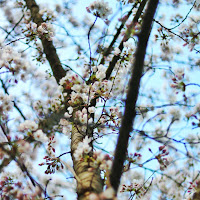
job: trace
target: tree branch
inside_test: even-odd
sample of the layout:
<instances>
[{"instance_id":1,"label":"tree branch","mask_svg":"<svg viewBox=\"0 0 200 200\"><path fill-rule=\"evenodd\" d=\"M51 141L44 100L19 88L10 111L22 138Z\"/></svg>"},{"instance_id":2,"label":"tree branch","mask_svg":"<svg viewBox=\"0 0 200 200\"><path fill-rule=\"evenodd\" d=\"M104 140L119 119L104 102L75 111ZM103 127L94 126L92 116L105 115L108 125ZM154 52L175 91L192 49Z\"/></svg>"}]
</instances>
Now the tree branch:
<instances>
[{"instance_id":1,"label":"tree branch","mask_svg":"<svg viewBox=\"0 0 200 200\"><path fill-rule=\"evenodd\" d=\"M153 19L159 0L150 0L146 11L142 25L141 30L138 37L138 44L135 56L135 61L133 65L132 76L129 85L129 89L127 94L127 98L125 104L125 112L123 117L116 148L114 159L111 171L110 178L110 182L116 193L117 193L118 188L120 183L121 176L123 172L123 164L126 158L127 149L128 147L129 135L132 130L133 123L136 115L135 107L138 96L141 76L143 71L144 61L148 41L151 30Z\"/></svg>"},{"instance_id":2,"label":"tree branch","mask_svg":"<svg viewBox=\"0 0 200 200\"><path fill-rule=\"evenodd\" d=\"M137 11L135 16L132 21L120 44L118 48L119 48L121 52L122 51L124 46L123 43L127 41L130 37L131 36L131 32L135 25L138 21L138 20L141 15L144 8L146 4L147 0L143 0L140 5ZM109 78L116 64L120 57L119 55L115 55L110 63L108 68L106 72L106 79L110 79Z\"/></svg>"},{"instance_id":3,"label":"tree branch","mask_svg":"<svg viewBox=\"0 0 200 200\"><path fill-rule=\"evenodd\" d=\"M59 58L57 54L56 49L53 44L52 41L48 41L46 38L42 37L41 40L44 50L44 52L53 72L53 74L58 84L59 84L60 79L64 77L66 74L65 70L63 68ZM27 7L31 11L31 15L33 22L37 24L37 26L40 26L43 21L42 17L39 13L39 7L36 3L35 0L25 0Z\"/></svg>"},{"instance_id":4,"label":"tree branch","mask_svg":"<svg viewBox=\"0 0 200 200\"><path fill-rule=\"evenodd\" d=\"M121 25L120 26L117 30L117 32L114 36L114 37L106 51L103 53L103 56L101 60L100 64L104 64L105 58L105 57L109 55L112 49L114 44L121 33L122 29L123 29L126 22L129 18L132 13L133 9L136 8L137 4L138 6L138 2L136 2L126 16L127 17L123 20Z\"/></svg>"}]
</instances>

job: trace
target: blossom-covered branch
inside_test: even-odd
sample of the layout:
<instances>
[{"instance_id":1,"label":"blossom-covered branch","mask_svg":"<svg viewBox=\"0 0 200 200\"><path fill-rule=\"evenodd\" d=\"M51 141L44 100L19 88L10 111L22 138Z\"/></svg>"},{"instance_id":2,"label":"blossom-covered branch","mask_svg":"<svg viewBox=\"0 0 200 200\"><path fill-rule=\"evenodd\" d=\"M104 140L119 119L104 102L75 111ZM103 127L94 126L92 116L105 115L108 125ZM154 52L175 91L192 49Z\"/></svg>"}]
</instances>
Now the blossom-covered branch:
<instances>
[{"instance_id":1,"label":"blossom-covered branch","mask_svg":"<svg viewBox=\"0 0 200 200\"><path fill-rule=\"evenodd\" d=\"M58 84L60 80L60 79L65 76L66 73L62 66L62 65L58 56L56 52L56 48L54 46L52 41L50 41L44 37L41 37L42 45L43 43L44 52L49 63L53 72L53 74ZM39 8L35 1L36 0L26 0L26 4L28 9L30 9L32 18L34 23L35 22L38 26L38 27L43 24L43 20L41 15L39 13ZM44 29L46 28L42 28L46 25L44 23L44 26L40 29Z\"/></svg>"}]
</instances>

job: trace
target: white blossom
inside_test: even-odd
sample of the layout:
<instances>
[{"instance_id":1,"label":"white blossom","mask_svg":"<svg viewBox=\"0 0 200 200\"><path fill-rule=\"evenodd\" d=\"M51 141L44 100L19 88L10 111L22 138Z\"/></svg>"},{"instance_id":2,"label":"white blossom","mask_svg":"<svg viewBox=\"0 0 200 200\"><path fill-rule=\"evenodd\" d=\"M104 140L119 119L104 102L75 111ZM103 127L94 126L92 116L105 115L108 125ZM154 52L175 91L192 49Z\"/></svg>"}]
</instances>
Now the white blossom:
<instances>
[{"instance_id":1,"label":"white blossom","mask_svg":"<svg viewBox=\"0 0 200 200\"><path fill-rule=\"evenodd\" d=\"M110 8L107 2L104 2L104 0L99 0L95 1L88 6L90 7L87 7L87 11L89 12L93 12L94 15L103 19L107 19L108 15L112 14L112 8Z\"/></svg>"},{"instance_id":2,"label":"white blossom","mask_svg":"<svg viewBox=\"0 0 200 200\"><path fill-rule=\"evenodd\" d=\"M94 113L95 111L95 107L93 106L94 107L89 107L88 110L89 113Z\"/></svg>"},{"instance_id":3,"label":"white blossom","mask_svg":"<svg viewBox=\"0 0 200 200\"><path fill-rule=\"evenodd\" d=\"M67 112L65 112L64 115L65 118L70 118L72 115Z\"/></svg>"},{"instance_id":4,"label":"white blossom","mask_svg":"<svg viewBox=\"0 0 200 200\"><path fill-rule=\"evenodd\" d=\"M97 79L101 79L101 80L106 77L106 68L102 65L98 65L100 66L97 66L98 71L96 73L96 77Z\"/></svg>"},{"instance_id":5,"label":"white blossom","mask_svg":"<svg viewBox=\"0 0 200 200\"><path fill-rule=\"evenodd\" d=\"M29 120L25 120L24 122L19 125L19 128L18 126L19 131L26 131L24 130L36 131L38 129L38 125L33 121Z\"/></svg>"},{"instance_id":6,"label":"white blossom","mask_svg":"<svg viewBox=\"0 0 200 200\"><path fill-rule=\"evenodd\" d=\"M47 142L48 141L48 137L45 135L41 129L38 130L33 133L33 135L35 140L42 142Z\"/></svg>"},{"instance_id":7,"label":"white blossom","mask_svg":"<svg viewBox=\"0 0 200 200\"><path fill-rule=\"evenodd\" d=\"M79 142L76 150L74 153L74 156L76 160L79 160L84 157L83 156L84 153L87 154L92 150L91 146L89 144L92 140L92 138L89 138L87 135L83 140L82 142Z\"/></svg>"},{"instance_id":8,"label":"white blossom","mask_svg":"<svg viewBox=\"0 0 200 200\"><path fill-rule=\"evenodd\" d=\"M117 46L114 50L114 55L118 55L122 52L121 51Z\"/></svg>"}]
</instances>

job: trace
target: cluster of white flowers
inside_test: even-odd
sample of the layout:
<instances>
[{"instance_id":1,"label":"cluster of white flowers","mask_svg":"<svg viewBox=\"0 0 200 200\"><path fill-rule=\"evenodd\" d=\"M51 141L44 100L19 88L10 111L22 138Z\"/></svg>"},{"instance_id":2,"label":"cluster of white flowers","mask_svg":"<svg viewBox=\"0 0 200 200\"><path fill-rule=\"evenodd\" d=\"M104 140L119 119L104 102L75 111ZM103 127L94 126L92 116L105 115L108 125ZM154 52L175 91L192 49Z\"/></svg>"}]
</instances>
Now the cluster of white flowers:
<instances>
[{"instance_id":1,"label":"cluster of white flowers","mask_svg":"<svg viewBox=\"0 0 200 200\"><path fill-rule=\"evenodd\" d=\"M94 166L99 168L101 170L109 170L111 168L112 162L112 161L109 155L108 154L104 154L100 151L97 151L96 153L95 151L93 156L95 160L94 162Z\"/></svg>"},{"instance_id":2,"label":"cluster of white flowers","mask_svg":"<svg viewBox=\"0 0 200 200\"><path fill-rule=\"evenodd\" d=\"M185 82L184 75L185 77L184 69L182 68L178 68L177 70L176 68L175 75L172 79L173 82L170 86L175 89L182 90L180 91L185 91L185 85L184 80Z\"/></svg>"},{"instance_id":3,"label":"cluster of white flowers","mask_svg":"<svg viewBox=\"0 0 200 200\"><path fill-rule=\"evenodd\" d=\"M46 102L43 102L40 100L33 102L33 107L35 111L37 111L38 116L42 116L48 112L46 108L44 107L45 103Z\"/></svg>"},{"instance_id":4,"label":"cluster of white flowers","mask_svg":"<svg viewBox=\"0 0 200 200\"><path fill-rule=\"evenodd\" d=\"M86 110L86 108L83 108L82 111L78 110L77 112L76 110L75 117L75 118L81 122L82 124L86 124L87 123L87 119L88 121L88 123L92 123L93 121L93 119L92 118L88 119L87 108ZM91 111L93 112L95 110L91 109L90 110ZM89 108L88 110L89 112Z\"/></svg>"},{"instance_id":5,"label":"cluster of white flowers","mask_svg":"<svg viewBox=\"0 0 200 200\"><path fill-rule=\"evenodd\" d=\"M41 142L45 142L44 143L48 141L48 137L45 135L41 129L38 130L33 133L33 135L34 139Z\"/></svg>"},{"instance_id":6,"label":"cluster of white flowers","mask_svg":"<svg viewBox=\"0 0 200 200\"><path fill-rule=\"evenodd\" d=\"M96 78L101 80L105 78L106 76L106 69L102 64L98 66L96 67L98 68L93 67L93 71L95 71L96 73ZM96 70L97 68L97 71Z\"/></svg>"},{"instance_id":7,"label":"cluster of white flowers","mask_svg":"<svg viewBox=\"0 0 200 200\"><path fill-rule=\"evenodd\" d=\"M180 120L181 114L179 109L171 108L170 110L170 114L173 118L173 120Z\"/></svg>"},{"instance_id":8,"label":"cluster of white flowers","mask_svg":"<svg viewBox=\"0 0 200 200\"><path fill-rule=\"evenodd\" d=\"M56 16L54 12L55 11L53 11L48 8L42 8L41 10L40 8L39 14L43 16L42 17L44 21L51 20L55 20Z\"/></svg>"},{"instance_id":9,"label":"cluster of white flowers","mask_svg":"<svg viewBox=\"0 0 200 200\"><path fill-rule=\"evenodd\" d=\"M58 88L58 86L56 82L55 77L51 76L53 77L49 77L48 80L47 77L42 77L47 79L44 83L43 81L42 84L40 82L39 86L41 87L42 91L44 94L49 96L50 97L59 96L61 93Z\"/></svg>"},{"instance_id":10,"label":"cluster of white flowers","mask_svg":"<svg viewBox=\"0 0 200 200\"><path fill-rule=\"evenodd\" d=\"M118 55L122 52L121 51L117 46L114 50L114 55Z\"/></svg>"},{"instance_id":11,"label":"cluster of white flowers","mask_svg":"<svg viewBox=\"0 0 200 200\"><path fill-rule=\"evenodd\" d=\"M62 127L62 133L68 136L70 136L70 134L72 130L72 123L69 121L67 119L70 118L71 117L73 112L73 108L71 106L67 108L67 112L64 113L64 117L66 118L68 118L66 119L63 119L65 118L61 118L59 123Z\"/></svg>"},{"instance_id":12,"label":"cluster of white flowers","mask_svg":"<svg viewBox=\"0 0 200 200\"><path fill-rule=\"evenodd\" d=\"M123 42L124 50L123 49L123 54L129 54L133 55L133 54L136 50L136 46L135 46L129 41L125 41L127 42Z\"/></svg>"},{"instance_id":13,"label":"cluster of white flowers","mask_svg":"<svg viewBox=\"0 0 200 200\"><path fill-rule=\"evenodd\" d=\"M33 37L34 35L38 35L39 37L44 36L50 41L51 41L53 36L54 36L54 29L52 24L43 22L39 27L38 27L36 23L32 22L28 22L30 23L26 24L26 29L28 29L23 32L27 32L26 35L26 37Z\"/></svg>"},{"instance_id":14,"label":"cluster of white flowers","mask_svg":"<svg viewBox=\"0 0 200 200\"><path fill-rule=\"evenodd\" d=\"M175 71L176 77L179 79L177 80L182 80L183 79L185 75L184 68L177 68Z\"/></svg>"},{"instance_id":15,"label":"cluster of white flowers","mask_svg":"<svg viewBox=\"0 0 200 200\"><path fill-rule=\"evenodd\" d=\"M29 131L33 132L33 136L35 140L42 142L46 142L48 141L48 137L45 135L41 129L38 129L38 124L37 124L33 121L29 120L25 120L22 124L21 122L18 128L18 130L22 132Z\"/></svg>"},{"instance_id":16,"label":"cluster of white flowers","mask_svg":"<svg viewBox=\"0 0 200 200\"><path fill-rule=\"evenodd\" d=\"M73 110L73 106L72 108L71 106L67 108L67 112L65 112L64 117L66 118L70 118L72 116Z\"/></svg>"},{"instance_id":17,"label":"cluster of white flowers","mask_svg":"<svg viewBox=\"0 0 200 200\"><path fill-rule=\"evenodd\" d=\"M53 36L54 36L54 32L53 25L52 24L43 22L38 28L37 30L40 36L41 35L45 35L48 40L51 41Z\"/></svg>"},{"instance_id":18,"label":"cluster of white flowers","mask_svg":"<svg viewBox=\"0 0 200 200\"><path fill-rule=\"evenodd\" d=\"M107 19L108 15L112 14L112 8L110 8L107 2L104 2L104 0L98 0L93 2L89 5L90 6L86 8L88 12L92 12L93 14L94 15L103 19Z\"/></svg>"},{"instance_id":19,"label":"cluster of white flowers","mask_svg":"<svg viewBox=\"0 0 200 200\"><path fill-rule=\"evenodd\" d=\"M34 71L31 65L26 61L22 57L21 53L17 53L19 52L13 50L13 48L9 46L5 46L2 44L0 44L1 48L0 49L0 69L6 68L8 70L15 76L20 75L20 80L26 81L25 80L29 79L29 77L27 74Z\"/></svg>"},{"instance_id":20,"label":"cluster of white flowers","mask_svg":"<svg viewBox=\"0 0 200 200\"><path fill-rule=\"evenodd\" d=\"M72 123L67 120L63 118L61 118L59 123L62 127L62 133L66 135L66 136L70 136L70 134L72 130Z\"/></svg>"},{"instance_id":21,"label":"cluster of white flowers","mask_svg":"<svg viewBox=\"0 0 200 200\"><path fill-rule=\"evenodd\" d=\"M62 129L62 133L63 133L68 136L69 136L70 132L71 134L72 128L72 121L71 123L68 119L72 116L73 112L73 107L69 106L71 107L68 107L67 112L64 113L64 116L66 119L63 118L61 119L59 124L63 127ZM88 108L88 112L87 114L87 109L85 108L83 108L81 112L81 110L76 111L74 116L74 120L83 124L87 124L87 119L89 124L93 122L93 119L91 118L88 119L88 113L94 113L95 111L95 107L90 107ZM82 126L84 132L85 129L85 128L86 127Z\"/></svg>"},{"instance_id":22,"label":"cluster of white flowers","mask_svg":"<svg viewBox=\"0 0 200 200\"><path fill-rule=\"evenodd\" d=\"M112 98L112 94L110 93L112 86L112 81L108 80L99 81L95 81L93 85L92 86L88 85L83 81L76 75L72 75L68 74L60 80L60 87L62 90L67 89L67 90L71 89L72 91L70 95L70 99L69 103L72 105L79 104L82 100L84 103L88 103L88 95L90 92L90 99L95 97L97 93L103 97L107 98L108 96ZM106 76L105 75L106 68L101 65L97 67L94 67L94 71L95 73L95 69L98 70L96 74L97 78L102 79Z\"/></svg>"},{"instance_id":23,"label":"cluster of white flowers","mask_svg":"<svg viewBox=\"0 0 200 200\"><path fill-rule=\"evenodd\" d=\"M29 30L32 30L33 33L37 32L37 24L33 22L28 22L30 23L26 24L26 28Z\"/></svg>"},{"instance_id":24,"label":"cluster of white flowers","mask_svg":"<svg viewBox=\"0 0 200 200\"><path fill-rule=\"evenodd\" d=\"M38 123L37 125L34 121L28 120L26 120L20 124L18 128L18 130L23 132L24 131L28 131L26 130L31 131L36 131L38 128Z\"/></svg>"},{"instance_id":25,"label":"cluster of white flowers","mask_svg":"<svg viewBox=\"0 0 200 200\"><path fill-rule=\"evenodd\" d=\"M0 115L2 118L6 117L8 112L11 111L12 111L14 105L12 96L5 94L2 92L0 92Z\"/></svg>"},{"instance_id":26,"label":"cluster of white flowers","mask_svg":"<svg viewBox=\"0 0 200 200\"><path fill-rule=\"evenodd\" d=\"M62 133L68 136L70 136L70 134L72 130L72 125L66 120L65 120L68 124L69 125L64 125L62 129ZM60 125L62 123L61 121ZM66 124L66 123L65 122L65 124Z\"/></svg>"},{"instance_id":27,"label":"cluster of white flowers","mask_svg":"<svg viewBox=\"0 0 200 200\"><path fill-rule=\"evenodd\" d=\"M107 98L112 98L113 96L113 92L112 94L111 89L113 85L112 81L108 80L105 80L101 81L96 81L92 86L92 91L95 92L96 90L96 93L100 94L102 97Z\"/></svg>"},{"instance_id":28,"label":"cluster of white flowers","mask_svg":"<svg viewBox=\"0 0 200 200\"><path fill-rule=\"evenodd\" d=\"M79 143L75 152L74 151L74 156L76 160L81 160L83 158L84 154L88 154L92 149L90 145L89 144L92 140L92 138L90 138L87 136L82 140L84 141L80 142Z\"/></svg>"}]
</instances>

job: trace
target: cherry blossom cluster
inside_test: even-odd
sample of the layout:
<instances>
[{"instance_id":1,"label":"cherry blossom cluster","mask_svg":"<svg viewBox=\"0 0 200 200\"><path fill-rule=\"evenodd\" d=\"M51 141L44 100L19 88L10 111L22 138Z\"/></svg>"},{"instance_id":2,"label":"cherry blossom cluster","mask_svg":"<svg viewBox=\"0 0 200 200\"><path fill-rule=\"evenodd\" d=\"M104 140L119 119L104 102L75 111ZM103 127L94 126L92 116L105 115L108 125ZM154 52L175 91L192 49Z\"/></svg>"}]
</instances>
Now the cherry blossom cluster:
<instances>
[{"instance_id":1,"label":"cherry blossom cluster","mask_svg":"<svg viewBox=\"0 0 200 200\"><path fill-rule=\"evenodd\" d=\"M103 19L107 19L108 15L112 14L112 10L109 6L107 2L104 2L104 0L98 0L93 2L86 8L88 12L92 12L92 14Z\"/></svg>"},{"instance_id":2,"label":"cherry blossom cluster","mask_svg":"<svg viewBox=\"0 0 200 200\"><path fill-rule=\"evenodd\" d=\"M94 152L93 156L91 157L86 156L91 152L92 148L91 148L90 144L92 140L92 138L89 138L87 135L83 140L82 142L79 142L76 150L74 153L74 156L76 160L83 160L85 158L90 160L90 163L92 160L92 167L97 168L101 170L106 170L104 171L110 170L112 162L112 161L111 157L107 154L104 154L100 151L98 151Z\"/></svg>"},{"instance_id":3,"label":"cherry blossom cluster","mask_svg":"<svg viewBox=\"0 0 200 200\"><path fill-rule=\"evenodd\" d=\"M87 103L88 99L88 95L87 96L86 93L88 94L89 91L89 87L82 81L79 79L78 75L72 75L68 73L66 76L61 79L59 83L60 85L61 90L67 90L67 91L72 89L73 90L70 95L70 99L71 99L69 103L76 105L76 104L80 104L82 100L85 103ZM65 97L66 96L68 95L64 93Z\"/></svg>"},{"instance_id":4,"label":"cherry blossom cluster","mask_svg":"<svg viewBox=\"0 0 200 200\"><path fill-rule=\"evenodd\" d=\"M79 142L77 148L74 153L74 156L76 160L81 160L85 157L83 156L86 155L91 152L92 148L90 145L90 144L92 140L92 138L89 138L87 135L83 140L82 142Z\"/></svg>"},{"instance_id":5,"label":"cherry blossom cluster","mask_svg":"<svg viewBox=\"0 0 200 200\"><path fill-rule=\"evenodd\" d=\"M45 7L46 8L40 9L39 14L42 15L43 21L46 22L51 21L55 21L56 17L55 13L50 9Z\"/></svg>"},{"instance_id":6,"label":"cherry blossom cluster","mask_svg":"<svg viewBox=\"0 0 200 200\"><path fill-rule=\"evenodd\" d=\"M132 64L134 61L134 55L136 48L134 44L129 40L125 42L123 42L123 45L124 47L122 51L117 47L116 46L114 50L112 55L111 53L109 60L108 58L108 62L109 61L113 58L114 55L120 57L119 61L116 64L116 66L114 70L113 71L112 78L114 78L114 83L115 83L113 87L113 92L118 91L118 95L122 90L124 93L125 83L125 79L120 78L128 75L126 74L131 72L130 71Z\"/></svg>"},{"instance_id":7,"label":"cherry blossom cluster","mask_svg":"<svg viewBox=\"0 0 200 200\"><path fill-rule=\"evenodd\" d=\"M38 128L38 123L37 125L34 121L28 120L26 120L20 124L18 128L20 132L21 131L36 131Z\"/></svg>"},{"instance_id":8,"label":"cherry blossom cluster","mask_svg":"<svg viewBox=\"0 0 200 200\"><path fill-rule=\"evenodd\" d=\"M38 130L34 132L33 131L33 136L35 140L39 141L44 143L48 141L48 138L44 132L40 129Z\"/></svg>"},{"instance_id":9,"label":"cherry blossom cluster","mask_svg":"<svg viewBox=\"0 0 200 200\"><path fill-rule=\"evenodd\" d=\"M62 127L62 133L65 134L65 135L70 137L72 129L72 123L67 120L63 118L61 118L59 123Z\"/></svg>"},{"instance_id":10,"label":"cherry blossom cluster","mask_svg":"<svg viewBox=\"0 0 200 200\"><path fill-rule=\"evenodd\" d=\"M86 85L84 81L80 79L78 75L72 75L69 73L63 78L62 78L60 82L60 86L61 90L66 91L71 91L69 95L64 92L64 97L68 98L68 102L70 106L67 108L67 112L65 112L64 116L61 120L59 124L63 126L63 133L67 135L71 132L71 122L69 122L72 117L74 122L84 124L90 123L89 124L93 123L93 119L89 116L95 112L95 106L83 107L82 109L76 110L76 107L82 103L87 104L91 98L93 98L98 95L105 99L109 99L119 94L112 92L112 86L115 90L115 87L121 87L119 83L121 82L120 75L115 79L117 84L116 84L109 80L104 80L105 76L106 68L102 65L94 66L92 69L95 74L93 78L94 83L90 85ZM121 117L121 112L119 107L111 108L111 112L110 119L115 125L119 125ZM104 124L106 120L106 115L102 115L99 120L99 122ZM126 70L121 69L118 73L125 73ZM90 93L90 98L88 96ZM108 112L107 116L109 116ZM84 128L84 126L81 127Z\"/></svg>"},{"instance_id":11,"label":"cherry blossom cluster","mask_svg":"<svg viewBox=\"0 0 200 200\"><path fill-rule=\"evenodd\" d=\"M64 167L60 160L60 158L55 156L55 150L54 146L56 142L55 137L53 136L49 138L48 146L47 147L47 151L49 154L49 155L44 157L43 159L47 160L46 161L39 164L39 166L47 165L47 170L46 168L45 174L52 174L56 172L54 171L61 169L59 168L63 169Z\"/></svg>"},{"instance_id":12,"label":"cherry blossom cluster","mask_svg":"<svg viewBox=\"0 0 200 200\"><path fill-rule=\"evenodd\" d=\"M109 108L110 112L110 118L112 121L114 125L114 126L119 127L121 122L122 113L119 106L115 106L117 107L113 107Z\"/></svg>"},{"instance_id":13,"label":"cherry blossom cluster","mask_svg":"<svg viewBox=\"0 0 200 200\"><path fill-rule=\"evenodd\" d=\"M54 171L61 169L59 168L63 169L64 167L62 163L61 163L59 158L48 156L44 156L46 157L42 158L46 160L46 162L40 163L39 166L47 165L48 166L46 170L45 169L45 174L52 174L56 172Z\"/></svg>"},{"instance_id":14,"label":"cherry blossom cluster","mask_svg":"<svg viewBox=\"0 0 200 200\"><path fill-rule=\"evenodd\" d=\"M9 200L10 198L15 199L21 200L30 199L42 199L41 196L42 196L41 191L39 187L36 187L31 193L27 193L28 189L24 187L22 182L14 180L13 178L8 176L3 176L5 177L1 177L0 186L0 190L1 198L5 200Z\"/></svg>"},{"instance_id":15,"label":"cherry blossom cluster","mask_svg":"<svg viewBox=\"0 0 200 200\"><path fill-rule=\"evenodd\" d=\"M54 32L53 25L50 23L43 22L38 28L38 25L37 24L33 22L28 22L30 23L26 24L26 29L22 32L24 32L26 37L29 38L30 41L35 40L35 41L37 40L36 36L40 37L38 38L45 37L47 40L52 41L53 35L54 37Z\"/></svg>"},{"instance_id":16,"label":"cherry blossom cluster","mask_svg":"<svg viewBox=\"0 0 200 200\"><path fill-rule=\"evenodd\" d=\"M184 46L188 46L188 49L189 47L190 51L192 51L196 45L197 43L198 45L199 37L199 31L197 27L198 23L199 23L199 19L195 20L190 20L190 24L189 27L184 27L184 26L180 28L181 34L181 36L185 38L185 42ZM191 17L195 19L197 17Z\"/></svg>"},{"instance_id":17,"label":"cherry blossom cluster","mask_svg":"<svg viewBox=\"0 0 200 200\"><path fill-rule=\"evenodd\" d=\"M22 54L16 51L11 47L9 46L5 46L2 44L0 44L1 48L0 49L0 68L5 74L5 70L4 72L3 69L7 69L10 72L15 76L17 77L19 74L19 79L24 81L28 79L29 78L28 74L30 74L33 70L33 69L29 62L28 62L22 58ZM18 82L17 79L13 80L17 83Z\"/></svg>"},{"instance_id":18,"label":"cherry blossom cluster","mask_svg":"<svg viewBox=\"0 0 200 200\"><path fill-rule=\"evenodd\" d=\"M47 150L51 157L55 157L55 150L54 146L56 142L55 136L53 136L49 138Z\"/></svg>"},{"instance_id":19,"label":"cherry blossom cluster","mask_svg":"<svg viewBox=\"0 0 200 200\"><path fill-rule=\"evenodd\" d=\"M25 122L20 123L19 127L18 128L19 131L23 132L27 132L28 135L32 135L35 140L42 142L47 142L48 140L47 136L46 136L41 129L38 129L38 123L37 125L34 121L28 120L23 121Z\"/></svg>"},{"instance_id":20,"label":"cherry blossom cluster","mask_svg":"<svg viewBox=\"0 0 200 200\"><path fill-rule=\"evenodd\" d=\"M159 147L159 152L161 152L157 155L155 157L159 163L160 165L160 170L162 170L162 171L167 168L170 163L169 162L168 158L166 156L170 155L169 154L169 153L166 149L164 145Z\"/></svg>"},{"instance_id":21,"label":"cherry blossom cluster","mask_svg":"<svg viewBox=\"0 0 200 200\"><path fill-rule=\"evenodd\" d=\"M129 162L127 166L127 169L124 170L128 170L130 166L131 163L135 163L140 161L142 157L143 156L139 153L135 152L134 154L131 153L129 157L128 155L127 161Z\"/></svg>"},{"instance_id":22,"label":"cherry blossom cluster","mask_svg":"<svg viewBox=\"0 0 200 200\"><path fill-rule=\"evenodd\" d=\"M179 68L175 73L175 77L172 78L173 83L170 85L171 87L182 91L184 92L185 90L184 75L185 75L184 70Z\"/></svg>"},{"instance_id":23,"label":"cherry blossom cluster","mask_svg":"<svg viewBox=\"0 0 200 200\"><path fill-rule=\"evenodd\" d=\"M61 79L60 84L62 88L66 90L70 90L71 89L72 91L70 95L71 100L68 102L71 104L80 104L81 102L88 103L88 95L90 92L90 98L94 98L95 96L99 95L103 97L108 98L109 96L112 97L112 96L110 93L112 86L112 81L108 80L103 80L101 79L105 78L105 72L106 68L101 65L98 66L93 68L94 72L96 72L96 76L94 77L94 81L96 77L99 80L94 82L92 85L88 85L76 75L72 75L68 74L63 78ZM101 80L103 81L98 81Z\"/></svg>"},{"instance_id":24,"label":"cherry blossom cluster","mask_svg":"<svg viewBox=\"0 0 200 200\"><path fill-rule=\"evenodd\" d=\"M12 111L14 105L13 101L13 97L11 95L3 94L1 91L0 94L0 121L3 120L7 119L8 113L10 111Z\"/></svg>"},{"instance_id":25,"label":"cherry blossom cluster","mask_svg":"<svg viewBox=\"0 0 200 200\"><path fill-rule=\"evenodd\" d=\"M95 153L94 151L93 158L93 164L94 168L99 168L100 170L104 170L108 172L111 168L112 162L112 158L107 154L103 154L102 151L96 151Z\"/></svg>"},{"instance_id":26,"label":"cherry blossom cluster","mask_svg":"<svg viewBox=\"0 0 200 200\"><path fill-rule=\"evenodd\" d=\"M92 71L96 73L96 78L100 80L103 80L105 78L106 74L106 67L105 67L101 64L96 67L95 65L92 69L94 70Z\"/></svg>"},{"instance_id":27,"label":"cherry blossom cluster","mask_svg":"<svg viewBox=\"0 0 200 200\"><path fill-rule=\"evenodd\" d=\"M87 110L86 108L83 108L82 111L78 110L77 112L76 110L75 116L75 120L79 121L83 124L87 124L87 121L90 125L93 121L93 119L91 118L88 119L88 115ZM88 112L90 113L91 112L95 112L93 108L92 110L93 107L89 107Z\"/></svg>"},{"instance_id":28,"label":"cherry blossom cluster","mask_svg":"<svg viewBox=\"0 0 200 200\"><path fill-rule=\"evenodd\" d=\"M136 197L136 199L140 199L144 196L147 189L144 185L143 181L142 180L134 179L130 185L125 185L125 183L122 187L121 191L120 191L121 193L128 192L134 193Z\"/></svg>"}]
</instances>

